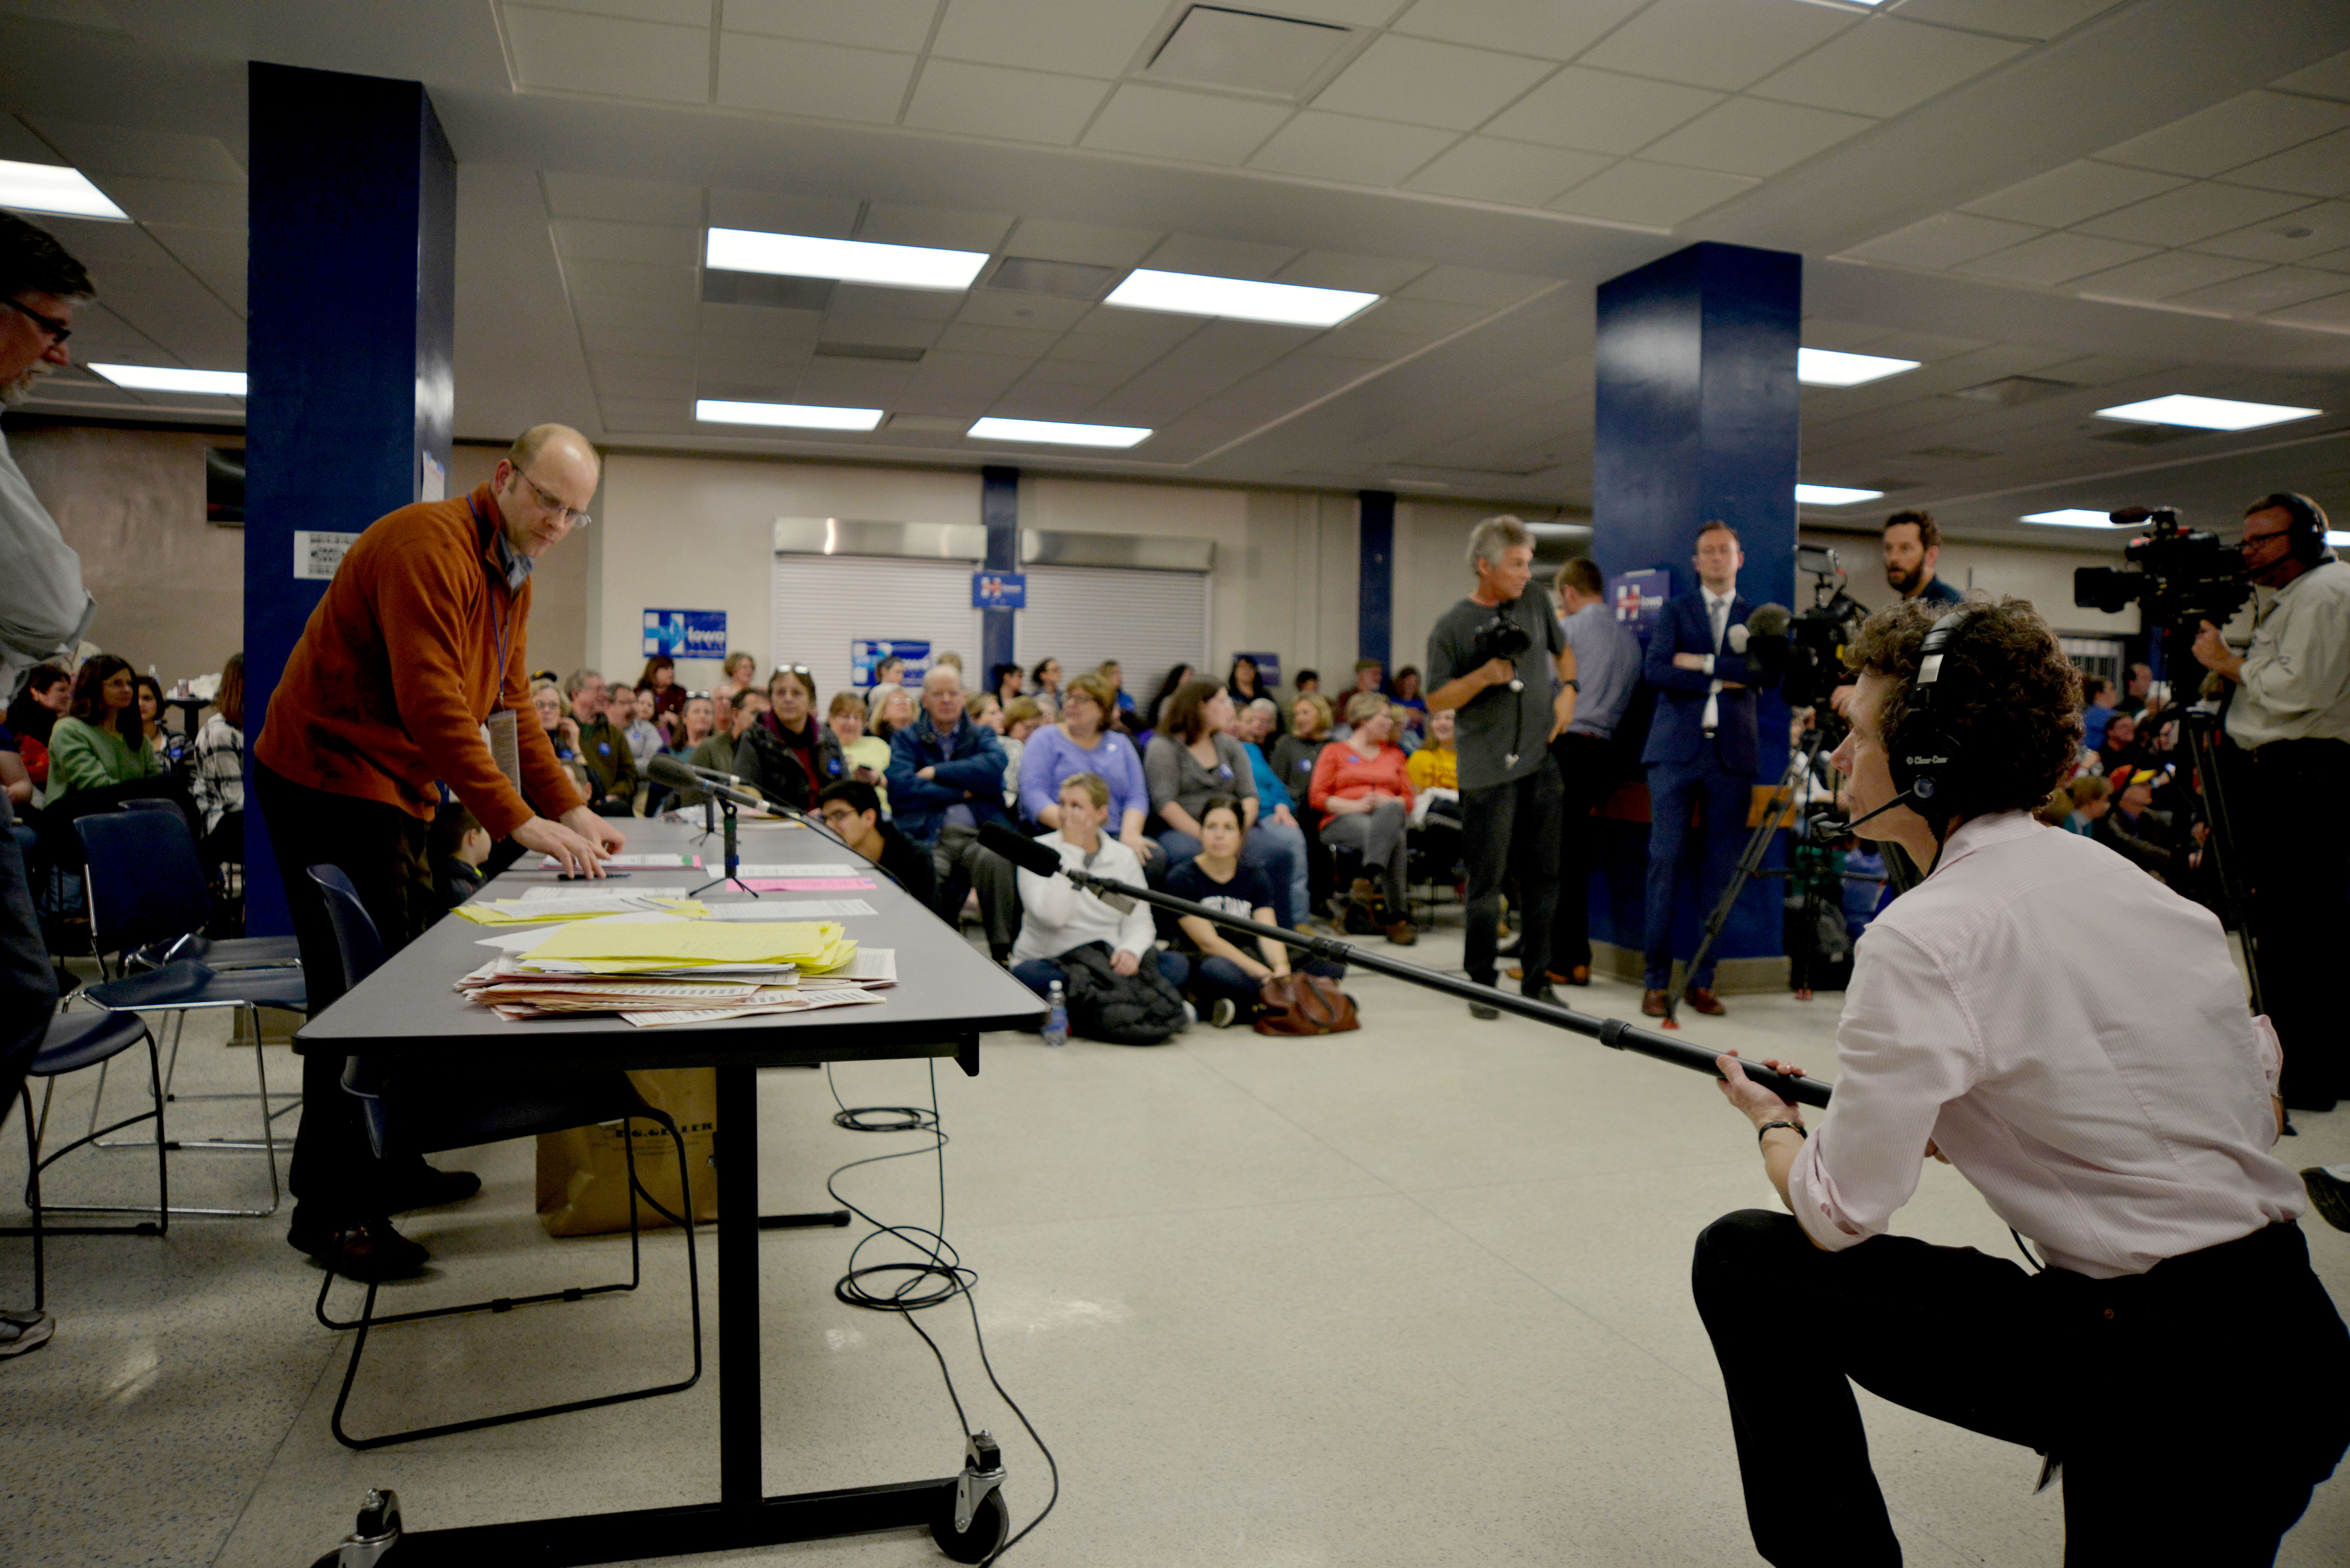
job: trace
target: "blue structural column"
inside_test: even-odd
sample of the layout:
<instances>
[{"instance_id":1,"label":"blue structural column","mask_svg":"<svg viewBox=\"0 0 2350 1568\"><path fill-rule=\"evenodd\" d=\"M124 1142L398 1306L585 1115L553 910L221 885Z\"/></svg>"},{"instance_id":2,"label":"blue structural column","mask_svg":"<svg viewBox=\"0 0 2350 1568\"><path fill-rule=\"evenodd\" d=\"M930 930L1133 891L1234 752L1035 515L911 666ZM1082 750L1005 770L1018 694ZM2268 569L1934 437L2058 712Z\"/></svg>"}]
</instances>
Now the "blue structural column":
<instances>
[{"instance_id":1,"label":"blue structural column","mask_svg":"<svg viewBox=\"0 0 2350 1568\"><path fill-rule=\"evenodd\" d=\"M1018 505L1018 468L990 465L982 469L982 521L986 532L984 568L990 571L1016 572L1019 568ZM1015 609L983 609L980 668L967 673L966 684L971 690L995 690L992 671L997 665L1016 661Z\"/></svg>"},{"instance_id":2,"label":"blue structural column","mask_svg":"<svg viewBox=\"0 0 2350 1568\"><path fill-rule=\"evenodd\" d=\"M244 639L248 742L264 728L267 701L327 583L296 574L296 531L356 533L384 514L442 489L451 456L454 290L455 159L421 84L255 63L249 67L249 222ZM256 821L247 833L247 928L258 935L290 930L267 835Z\"/></svg>"},{"instance_id":3,"label":"blue structural column","mask_svg":"<svg viewBox=\"0 0 2350 1568\"><path fill-rule=\"evenodd\" d=\"M1359 493L1358 557L1357 658L1378 659L1388 676L1392 677L1393 569L1396 495L1391 492L1367 490ZM1351 680L1341 681L1334 690L1351 690Z\"/></svg>"},{"instance_id":4,"label":"blue structural column","mask_svg":"<svg viewBox=\"0 0 2350 1568\"><path fill-rule=\"evenodd\" d=\"M1708 522L1721 520L1738 530L1745 559L1738 588L1752 603L1793 604L1800 426L1797 369L1801 309L1801 257L1792 254L1705 242L1602 284L1597 292L1593 554L1607 576L1652 566L1670 569L1674 593L1697 592L1693 558L1697 533ZM1603 875L1592 888L1593 934L1637 950L1641 944L1645 826L1603 832ZM1779 886L1757 879L1742 898L1717 952L1727 959L1783 952ZM1777 780L1787 757L1787 712L1774 694L1765 694L1760 710L1761 784ZM1682 951L1687 951L1706 913L1681 899Z\"/></svg>"}]
</instances>

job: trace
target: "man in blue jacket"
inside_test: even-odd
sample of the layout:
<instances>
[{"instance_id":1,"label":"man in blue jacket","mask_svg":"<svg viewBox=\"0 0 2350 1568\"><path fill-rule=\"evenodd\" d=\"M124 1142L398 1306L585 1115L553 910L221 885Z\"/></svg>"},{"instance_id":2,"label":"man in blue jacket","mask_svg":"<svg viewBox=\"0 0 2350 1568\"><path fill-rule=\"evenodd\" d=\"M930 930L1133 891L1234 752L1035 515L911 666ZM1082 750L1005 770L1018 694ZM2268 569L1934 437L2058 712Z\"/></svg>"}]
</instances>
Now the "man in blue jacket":
<instances>
[{"instance_id":1,"label":"man in blue jacket","mask_svg":"<svg viewBox=\"0 0 2350 1568\"><path fill-rule=\"evenodd\" d=\"M1659 695L1643 755L1650 794L1651 830L1646 888L1645 1015L1664 1017L1672 961L1677 897L1693 805L1701 811L1701 870L1695 886L1700 909L1710 912L1728 882L1746 825L1759 765L1755 690L1776 684L1778 674L1762 670L1731 649L1731 628L1742 626L1752 607L1734 587L1743 556L1734 529L1719 521L1707 524L1697 537L1695 561L1700 591L1669 600L1648 642L1642 673ZM1703 971L1691 973L1684 999L1700 1013L1718 1015L1726 1011L1712 990L1711 955Z\"/></svg>"},{"instance_id":2,"label":"man in blue jacket","mask_svg":"<svg viewBox=\"0 0 2350 1568\"><path fill-rule=\"evenodd\" d=\"M961 673L950 665L931 670L922 680L921 716L891 737L887 784L895 826L911 843L931 854L938 882L937 912L951 925L956 922L966 894L976 885L991 953L1000 961L1007 961L1015 938L1018 911L1015 873L1009 862L979 846L978 830L990 820L1014 826L1004 804L1006 758L995 732L968 720Z\"/></svg>"}]
</instances>

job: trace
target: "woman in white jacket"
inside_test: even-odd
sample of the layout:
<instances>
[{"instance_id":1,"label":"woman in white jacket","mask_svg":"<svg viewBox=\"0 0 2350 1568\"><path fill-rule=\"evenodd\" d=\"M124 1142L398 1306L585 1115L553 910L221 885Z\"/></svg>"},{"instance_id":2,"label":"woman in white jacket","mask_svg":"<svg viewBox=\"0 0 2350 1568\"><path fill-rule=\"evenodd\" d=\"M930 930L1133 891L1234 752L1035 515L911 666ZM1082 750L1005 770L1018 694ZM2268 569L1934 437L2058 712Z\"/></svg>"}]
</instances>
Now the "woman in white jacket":
<instances>
[{"instance_id":1,"label":"woman in white jacket","mask_svg":"<svg viewBox=\"0 0 2350 1568\"><path fill-rule=\"evenodd\" d=\"M1042 997L1049 994L1051 985L1065 977L1058 957L1094 941L1111 948L1113 969L1120 975L1134 975L1146 958L1154 958L1161 973L1180 990L1189 978L1189 962L1180 954L1152 951L1156 933L1148 905L1136 904L1122 914L1094 893L1058 877L1045 877L1022 868L1017 874L1017 888L1024 910L1022 929L1012 953L1012 974ZM1063 782L1058 792L1060 827L1037 841L1054 848L1066 866L1139 887L1145 876L1134 849L1102 834L1112 795L1107 783L1097 774L1079 772Z\"/></svg>"}]
</instances>

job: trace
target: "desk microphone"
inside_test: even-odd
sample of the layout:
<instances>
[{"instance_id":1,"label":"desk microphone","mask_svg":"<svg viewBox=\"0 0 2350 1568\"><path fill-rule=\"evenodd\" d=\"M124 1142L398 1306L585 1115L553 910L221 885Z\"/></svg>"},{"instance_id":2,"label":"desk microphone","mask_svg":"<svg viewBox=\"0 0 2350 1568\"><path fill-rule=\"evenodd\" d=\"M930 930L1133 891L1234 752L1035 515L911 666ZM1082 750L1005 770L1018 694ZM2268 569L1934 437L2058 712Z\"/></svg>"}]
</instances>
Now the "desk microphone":
<instances>
[{"instance_id":1,"label":"desk microphone","mask_svg":"<svg viewBox=\"0 0 2350 1568\"><path fill-rule=\"evenodd\" d=\"M761 796L739 787L737 775L691 765L668 755L657 755L647 762L646 772L650 780L679 790L698 790L739 806L764 809L767 804Z\"/></svg>"}]
</instances>

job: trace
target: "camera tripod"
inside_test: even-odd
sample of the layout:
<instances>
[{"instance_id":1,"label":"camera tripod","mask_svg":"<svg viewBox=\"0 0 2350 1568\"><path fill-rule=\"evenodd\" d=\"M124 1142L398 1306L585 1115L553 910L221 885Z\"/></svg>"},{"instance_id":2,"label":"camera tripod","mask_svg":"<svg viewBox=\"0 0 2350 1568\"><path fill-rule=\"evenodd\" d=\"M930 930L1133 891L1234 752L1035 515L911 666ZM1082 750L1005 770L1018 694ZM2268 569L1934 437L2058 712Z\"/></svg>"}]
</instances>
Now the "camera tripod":
<instances>
[{"instance_id":1,"label":"camera tripod","mask_svg":"<svg viewBox=\"0 0 2350 1568\"><path fill-rule=\"evenodd\" d=\"M2187 744L2190 766L2199 784L2210 829L2207 846L2219 888L2223 925L2232 925L2241 937L2252 1012L2265 1013L2257 938L2248 913L2249 901L2239 875L2238 846L2220 769L2221 716L2190 708L2181 710L2181 733Z\"/></svg>"},{"instance_id":2,"label":"camera tripod","mask_svg":"<svg viewBox=\"0 0 2350 1568\"><path fill-rule=\"evenodd\" d=\"M1792 749L1788 763L1773 788L1762 820L1752 832L1730 880L1708 919L1697 950L1667 994L1662 1028L1678 1030L1677 1011L1691 981L1719 939L1745 885L1756 875L1787 875L1762 872L1760 866L1783 815L1792 807L1799 781L1810 779L1829 730L1830 717L1814 709L1814 722L1802 748ZM1815 883L1806 888L1803 915L1807 931L1816 926L1819 898ZM1812 989L1806 984L1798 987L1798 998L1809 1001ZM1802 980L1810 980L1808 954Z\"/></svg>"}]
</instances>

